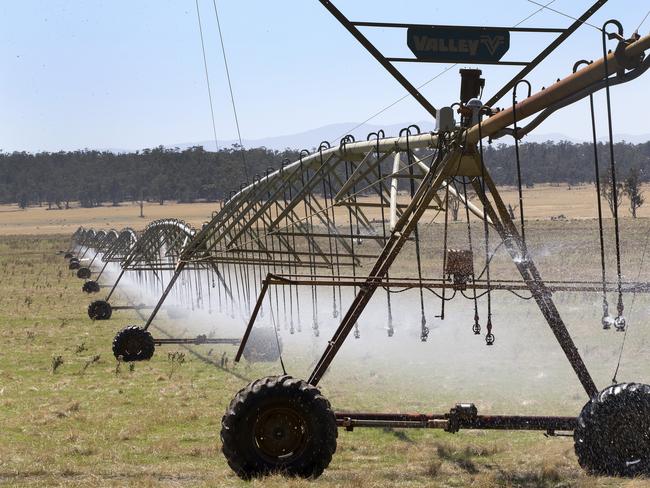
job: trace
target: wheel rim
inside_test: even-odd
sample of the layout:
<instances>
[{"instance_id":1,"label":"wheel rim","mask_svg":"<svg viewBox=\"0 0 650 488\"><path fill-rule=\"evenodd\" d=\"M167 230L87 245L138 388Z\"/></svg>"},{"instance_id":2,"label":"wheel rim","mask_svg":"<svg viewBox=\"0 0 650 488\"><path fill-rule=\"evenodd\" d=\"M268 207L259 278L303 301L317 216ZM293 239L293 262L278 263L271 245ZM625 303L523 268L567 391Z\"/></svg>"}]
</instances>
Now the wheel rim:
<instances>
[{"instance_id":1,"label":"wheel rim","mask_svg":"<svg viewBox=\"0 0 650 488\"><path fill-rule=\"evenodd\" d=\"M644 469L648 458L648 450L650 447L650 419L645 415L639 414L642 413L633 411L625 415L620 416L613 419L612 431L616 436L611 445L612 455L616 457L624 468L631 470ZM620 442L620 440L625 440L625 442Z\"/></svg>"},{"instance_id":2,"label":"wheel rim","mask_svg":"<svg viewBox=\"0 0 650 488\"><path fill-rule=\"evenodd\" d=\"M254 441L263 457L274 463L286 463L298 457L304 450L309 438L309 433L306 418L299 412L292 408L280 406L267 409L261 413L255 423L254 432Z\"/></svg>"},{"instance_id":3,"label":"wheel rim","mask_svg":"<svg viewBox=\"0 0 650 488\"><path fill-rule=\"evenodd\" d=\"M132 356L136 356L141 353L143 348L142 346L142 342L138 336L133 335L132 337L127 337L124 343L123 349L124 355Z\"/></svg>"}]
</instances>

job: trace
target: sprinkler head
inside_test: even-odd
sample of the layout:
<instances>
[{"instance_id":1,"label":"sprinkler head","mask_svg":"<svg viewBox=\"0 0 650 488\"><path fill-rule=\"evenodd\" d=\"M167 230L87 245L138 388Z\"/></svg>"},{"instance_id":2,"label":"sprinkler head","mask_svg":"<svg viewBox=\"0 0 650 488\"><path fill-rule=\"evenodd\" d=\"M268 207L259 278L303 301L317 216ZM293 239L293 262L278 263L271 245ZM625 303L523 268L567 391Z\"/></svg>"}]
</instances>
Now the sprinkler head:
<instances>
[{"instance_id":1,"label":"sprinkler head","mask_svg":"<svg viewBox=\"0 0 650 488\"><path fill-rule=\"evenodd\" d=\"M338 310L334 309L332 315L333 318L336 318L340 315L339 314Z\"/></svg>"},{"instance_id":2,"label":"sprinkler head","mask_svg":"<svg viewBox=\"0 0 650 488\"><path fill-rule=\"evenodd\" d=\"M613 326L611 325L615 325L615 321L612 317L607 314L602 316L601 323L604 330L608 330Z\"/></svg>"},{"instance_id":3,"label":"sprinkler head","mask_svg":"<svg viewBox=\"0 0 650 488\"><path fill-rule=\"evenodd\" d=\"M494 344L495 340L495 338L493 334L492 333L488 333L485 338L486 342L486 345L490 346Z\"/></svg>"},{"instance_id":4,"label":"sprinkler head","mask_svg":"<svg viewBox=\"0 0 650 488\"><path fill-rule=\"evenodd\" d=\"M472 327L472 332L473 330L474 335L480 335L481 331L481 327L477 320L476 320Z\"/></svg>"},{"instance_id":5,"label":"sprinkler head","mask_svg":"<svg viewBox=\"0 0 650 488\"><path fill-rule=\"evenodd\" d=\"M393 337L394 333L394 328L392 327L388 328L387 331L388 337Z\"/></svg>"},{"instance_id":6,"label":"sprinkler head","mask_svg":"<svg viewBox=\"0 0 650 488\"><path fill-rule=\"evenodd\" d=\"M355 327L353 334L355 339L360 339L360 332L358 328L359 327Z\"/></svg>"},{"instance_id":7,"label":"sprinkler head","mask_svg":"<svg viewBox=\"0 0 650 488\"><path fill-rule=\"evenodd\" d=\"M624 332L626 329L626 320L624 316L620 315L614 319L614 324L617 332Z\"/></svg>"},{"instance_id":8,"label":"sprinkler head","mask_svg":"<svg viewBox=\"0 0 650 488\"><path fill-rule=\"evenodd\" d=\"M430 332L428 327L423 327L421 333L421 342L426 342L428 338L429 332Z\"/></svg>"}]
</instances>

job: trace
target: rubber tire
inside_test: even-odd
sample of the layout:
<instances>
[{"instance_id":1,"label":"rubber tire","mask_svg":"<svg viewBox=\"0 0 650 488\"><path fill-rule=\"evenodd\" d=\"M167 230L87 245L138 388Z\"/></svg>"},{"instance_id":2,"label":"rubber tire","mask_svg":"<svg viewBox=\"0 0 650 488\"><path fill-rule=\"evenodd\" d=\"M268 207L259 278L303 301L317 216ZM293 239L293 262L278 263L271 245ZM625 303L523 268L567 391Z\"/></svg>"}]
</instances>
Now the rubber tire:
<instances>
[{"instance_id":1,"label":"rubber tire","mask_svg":"<svg viewBox=\"0 0 650 488\"><path fill-rule=\"evenodd\" d=\"M91 270L90 269L85 267L82 267L77 270L76 276L81 279L86 279L90 278L91 274Z\"/></svg>"},{"instance_id":2,"label":"rubber tire","mask_svg":"<svg viewBox=\"0 0 650 488\"><path fill-rule=\"evenodd\" d=\"M609 386L584 406L578 418L578 425L574 432L574 449L580 465L589 474L630 477L650 474L650 385L634 383L626 383ZM630 465L628 459L634 459L634 463ZM634 452L628 452L631 447ZM639 437L645 437L642 441Z\"/></svg>"},{"instance_id":3,"label":"rubber tire","mask_svg":"<svg viewBox=\"0 0 650 488\"><path fill-rule=\"evenodd\" d=\"M112 308L109 303L103 300L96 300L89 304L88 309L88 316L93 320L108 320L112 315Z\"/></svg>"},{"instance_id":4,"label":"rubber tire","mask_svg":"<svg viewBox=\"0 0 650 488\"><path fill-rule=\"evenodd\" d=\"M153 355L155 351L155 346L153 337L148 331L136 326L128 326L116 334L112 344L112 350L116 359L120 359L125 362L131 362L149 360ZM133 351L129 351L128 347L131 345L131 340L137 345L137 349Z\"/></svg>"},{"instance_id":5,"label":"rubber tire","mask_svg":"<svg viewBox=\"0 0 650 488\"><path fill-rule=\"evenodd\" d=\"M70 261L70 262L68 266L69 270L78 270L81 266L79 262L80 261Z\"/></svg>"},{"instance_id":6,"label":"rubber tire","mask_svg":"<svg viewBox=\"0 0 650 488\"><path fill-rule=\"evenodd\" d=\"M306 478L318 478L329 464L336 449L337 432L336 419L329 402L318 389L304 381L287 375L266 377L253 382L238 392L230 403L223 418L221 431L222 451L230 467L241 478L246 480L275 473ZM257 417L268 407L276 407L280 405L293 409L301 414L306 421L311 434L300 454L288 460L278 460L274 462L263 455L255 440L255 430Z\"/></svg>"},{"instance_id":7,"label":"rubber tire","mask_svg":"<svg viewBox=\"0 0 650 488\"><path fill-rule=\"evenodd\" d=\"M244 358L250 362L273 362L278 360L282 351L282 342L279 337L276 340L276 331L271 327L264 327L260 328L253 328L246 344L243 354Z\"/></svg>"},{"instance_id":8,"label":"rubber tire","mask_svg":"<svg viewBox=\"0 0 650 488\"><path fill-rule=\"evenodd\" d=\"M82 286L82 291L86 293L96 293L100 291L100 287L98 283L96 281L90 280L91 281L86 281Z\"/></svg>"},{"instance_id":9,"label":"rubber tire","mask_svg":"<svg viewBox=\"0 0 650 488\"><path fill-rule=\"evenodd\" d=\"M68 260L74 257L72 253L69 252L65 253L64 258L64 259Z\"/></svg>"}]
</instances>

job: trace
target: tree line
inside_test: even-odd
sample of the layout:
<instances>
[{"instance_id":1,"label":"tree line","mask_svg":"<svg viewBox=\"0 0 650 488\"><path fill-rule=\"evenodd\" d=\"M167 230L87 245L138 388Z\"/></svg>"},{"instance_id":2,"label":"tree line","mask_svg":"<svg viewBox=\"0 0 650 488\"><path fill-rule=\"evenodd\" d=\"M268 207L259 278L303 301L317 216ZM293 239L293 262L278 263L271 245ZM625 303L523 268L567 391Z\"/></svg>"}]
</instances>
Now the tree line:
<instances>
[{"instance_id":1,"label":"tree line","mask_svg":"<svg viewBox=\"0 0 650 488\"><path fill-rule=\"evenodd\" d=\"M210 153L199 146L181 150L161 147L128 153L117 153L93 150L31 153L25 152L0 153L0 203L17 203L23 208L30 205L46 205L52 208L67 208L73 201L87 207L133 201L177 202L214 201L225 198L242 183L266 172L271 168L279 168L284 160L296 161L299 152L291 150L278 151L265 148L241 149L234 147ZM527 186L544 183L551 183L575 185L595 182L594 157L594 146L588 143L554 142L520 144L520 158L523 184ZM650 143L634 144L621 142L615 145L617 170L621 187L618 191L630 194L637 204L644 198L626 182L632 175L639 184L650 180ZM500 185L515 185L517 181L514 146L492 144L484 146L484 158L494 180ZM606 179L609 169L608 147L601 143L597 147L601 177ZM607 180L601 186L607 188Z\"/></svg>"}]
</instances>

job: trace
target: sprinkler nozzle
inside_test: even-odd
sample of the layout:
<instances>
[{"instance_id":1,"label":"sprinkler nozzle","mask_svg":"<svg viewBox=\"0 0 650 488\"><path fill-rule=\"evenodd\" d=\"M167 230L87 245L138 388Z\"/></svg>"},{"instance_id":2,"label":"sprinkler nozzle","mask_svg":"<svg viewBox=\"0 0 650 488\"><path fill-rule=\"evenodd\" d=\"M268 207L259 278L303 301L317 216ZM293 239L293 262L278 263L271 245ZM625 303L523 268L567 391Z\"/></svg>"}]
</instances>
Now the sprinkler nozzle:
<instances>
[{"instance_id":1,"label":"sprinkler nozzle","mask_svg":"<svg viewBox=\"0 0 650 488\"><path fill-rule=\"evenodd\" d=\"M626 320L624 316L622 315L618 315L614 320L614 324L617 332L621 332L625 331L626 327Z\"/></svg>"},{"instance_id":2,"label":"sprinkler nozzle","mask_svg":"<svg viewBox=\"0 0 650 488\"><path fill-rule=\"evenodd\" d=\"M429 328L427 327L423 327L421 331L421 342L426 342L428 338L429 332Z\"/></svg>"},{"instance_id":3,"label":"sprinkler nozzle","mask_svg":"<svg viewBox=\"0 0 650 488\"><path fill-rule=\"evenodd\" d=\"M616 322L612 317L607 314L604 314L601 320L602 328L605 330L609 330L615 323Z\"/></svg>"},{"instance_id":4,"label":"sprinkler nozzle","mask_svg":"<svg viewBox=\"0 0 650 488\"><path fill-rule=\"evenodd\" d=\"M481 327L478 320L478 316L475 316L474 323L472 327L472 332L473 330L474 335L480 335L481 331Z\"/></svg>"}]
</instances>

